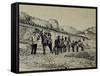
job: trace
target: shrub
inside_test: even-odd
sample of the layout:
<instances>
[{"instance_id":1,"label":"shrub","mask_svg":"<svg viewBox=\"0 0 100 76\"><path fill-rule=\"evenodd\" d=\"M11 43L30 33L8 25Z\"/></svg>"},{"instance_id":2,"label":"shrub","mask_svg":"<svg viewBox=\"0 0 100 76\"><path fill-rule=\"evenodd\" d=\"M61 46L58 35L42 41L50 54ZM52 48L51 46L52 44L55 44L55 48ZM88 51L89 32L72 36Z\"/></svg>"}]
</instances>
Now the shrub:
<instances>
[{"instance_id":1,"label":"shrub","mask_svg":"<svg viewBox=\"0 0 100 76\"><path fill-rule=\"evenodd\" d=\"M88 59L90 56L91 55L87 52L79 52L78 55L77 53L75 57L82 58L84 58Z\"/></svg>"}]
</instances>

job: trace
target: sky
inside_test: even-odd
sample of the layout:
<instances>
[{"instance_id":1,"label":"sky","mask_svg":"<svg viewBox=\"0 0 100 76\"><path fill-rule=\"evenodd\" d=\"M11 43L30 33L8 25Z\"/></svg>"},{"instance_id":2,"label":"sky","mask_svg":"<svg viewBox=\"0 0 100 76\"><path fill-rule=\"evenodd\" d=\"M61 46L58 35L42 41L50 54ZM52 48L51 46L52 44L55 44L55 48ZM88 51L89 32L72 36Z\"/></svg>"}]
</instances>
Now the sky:
<instances>
[{"instance_id":1,"label":"sky","mask_svg":"<svg viewBox=\"0 0 100 76\"><path fill-rule=\"evenodd\" d=\"M54 19L58 20L59 24L59 26L60 26L65 29L66 28L68 27L66 26L71 26L81 31L82 31L88 28L88 27L95 26L96 26L96 9L82 8L65 7L59 7L45 6L30 5L20 5L19 8L20 13L21 11L25 12L31 16L40 18L45 20Z\"/></svg>"}]
</instances>

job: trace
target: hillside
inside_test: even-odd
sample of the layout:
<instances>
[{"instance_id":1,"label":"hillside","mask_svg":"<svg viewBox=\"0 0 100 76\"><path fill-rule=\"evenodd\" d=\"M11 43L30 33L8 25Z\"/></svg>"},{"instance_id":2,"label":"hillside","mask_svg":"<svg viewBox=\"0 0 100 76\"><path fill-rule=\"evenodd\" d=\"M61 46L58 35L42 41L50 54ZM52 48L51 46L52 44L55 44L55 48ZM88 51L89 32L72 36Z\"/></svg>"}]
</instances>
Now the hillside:
<instances>
[{"instance_id":1,"label":"hillside","mask_svg":"<svg viewBox=\"0 0 100 76\"><path fill-rule=\"evenodd\" d=\"M71 26L66 26L65 24L64 29L65 31L72 34L78 34L76 33L81 32L75 28Z\"/></svg>"},{"instance_id":2,"label":"hillside","mask_svg":"<svg viewBox=\"0 0 100 76\"><path fill-rule=\"evenodd\" d=\"M67 32L68 33L75 34L79 32L81 32L75 28L71 26L66 26L66 24L63 28L59 23L58 20L54 19L49 19L47 20L41 19L37 17L33 17L23 12L20 12L20 22L25 22L23 23L28 22L32 24L38 24L36 25L46 27L54 29L61 31Z\"/></svg>"},{"instance_id":3,"label":"hillside","mask_svg":"<svg viewBox=\"0 0 100 76\"><path fill-rule=\"evenodd\" d=\"M86 36L90 39L95 39L96 37L96 28L97 27L94 26L90 27L81 32L79 32L77 33L85 36Z\"/></svg>"}]
</instances>

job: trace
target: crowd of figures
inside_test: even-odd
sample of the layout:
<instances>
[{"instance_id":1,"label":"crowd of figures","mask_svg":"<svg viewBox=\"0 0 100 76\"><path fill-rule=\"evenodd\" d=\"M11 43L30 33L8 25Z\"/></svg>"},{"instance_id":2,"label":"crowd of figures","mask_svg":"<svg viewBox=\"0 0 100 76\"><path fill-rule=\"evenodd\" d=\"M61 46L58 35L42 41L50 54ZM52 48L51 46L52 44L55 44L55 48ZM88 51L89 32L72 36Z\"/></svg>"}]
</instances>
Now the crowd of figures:
<instances>
[{"instance_id":1,"label":"crowd of figures","mask_svg":"<svg viewBox=\"0 0 100 76\"><path fill-rule=\"evenodd\" d=\"M78 52L80 48L82 52L83 50L84 52L84 42L83 44L84 38L82 42L82 40L71 40L71 38L72 37L68 36L69 37L65 36L66 37L62 36L58 35L54 41L54 46L52 46L53 42L51 33L49 32L50 33L46 32L43 32L43 30L41 31L37 32L39 33L33 32L31 39L32 41L32 46L31 44L32 48L31 54L36 54L38 42L38 41L41 37L41 42L43 49L43 53L45 56L46 52L46 47L49 47L50 51L50 53L57 55L60 53L67 52L71 52L69 51L76 52L74 51Z\"/></svg>"}]
</instances>

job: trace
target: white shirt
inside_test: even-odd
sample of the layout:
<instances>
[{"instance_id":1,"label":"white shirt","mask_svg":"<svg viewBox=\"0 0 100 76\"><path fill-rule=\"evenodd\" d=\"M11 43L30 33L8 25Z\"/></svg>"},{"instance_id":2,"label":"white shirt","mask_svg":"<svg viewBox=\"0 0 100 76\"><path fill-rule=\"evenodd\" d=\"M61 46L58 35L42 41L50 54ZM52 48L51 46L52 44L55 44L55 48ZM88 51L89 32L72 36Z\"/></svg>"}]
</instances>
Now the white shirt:
<instances>
[{"instance_id":1,"label":"white shirt","mask_svg":"<svg viewBox=\"0 0 100 76\"><path fill-rule=\"evenodd\" d=\"M37 44L38 43L37 36L38 38L38 34L33 34L32 37L32 44Z\"/></svg>"}]
</instances>

